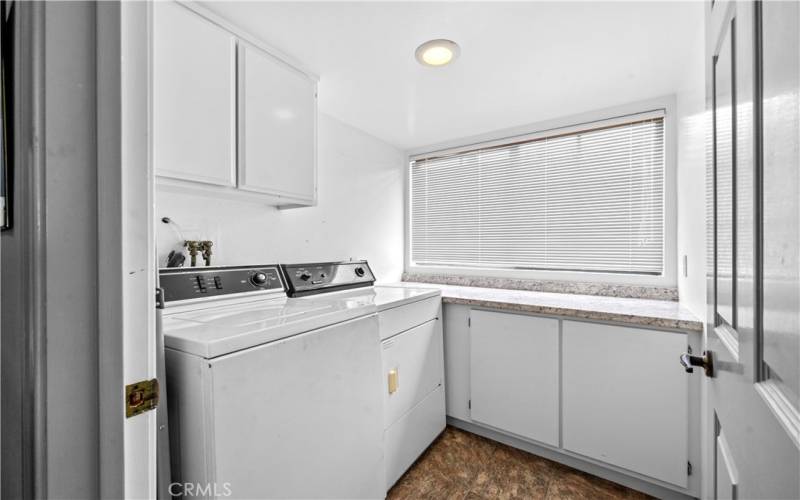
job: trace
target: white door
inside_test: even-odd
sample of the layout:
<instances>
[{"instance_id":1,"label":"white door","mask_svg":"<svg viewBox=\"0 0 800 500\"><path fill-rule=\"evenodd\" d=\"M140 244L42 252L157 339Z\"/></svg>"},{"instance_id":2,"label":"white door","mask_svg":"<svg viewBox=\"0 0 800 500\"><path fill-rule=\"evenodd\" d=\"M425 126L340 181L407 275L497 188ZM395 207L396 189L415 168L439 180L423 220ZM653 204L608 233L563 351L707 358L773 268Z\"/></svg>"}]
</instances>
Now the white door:
<instances>
[{"instance_id":1,"label":"white door","mask_svg":"<svg viewBox=\"0 0 800 500\"><path fill-rule=\"evenodd\" d=\"M316 82L304 74L259 49L244 43L240 43L239 54L239 189L278 195L294 200L313 202L315 197L316 165Z\"/></svg>"},{"instance_id":2,"label":"white door","mask_svg":"<svg viewBox=\"0 0 800 500\"><path fill-rule=\"evenodd\" d=\"M714 374L708 381L707 450L707 494L715 498L771 499L800 499L800 438L799 395L800 339L800 188L798 148L800 141L800 4L793 2L730 2L717 0L707 6L707 87L713 127L712 160L709 167L710 253L714 261L709 263L707 347L711 352Z\"/></svg>"},{"instance_id":3,"label":"white door","mask_svg":"<svg viewBox=\"0 0 800 500\"><path fill-rule=\"evenodd\" d=\"M153 3L153 135L153 159L157 175L185 180L225 186L235 186L236 150L235 104L236 100L236 40L233 35L173 0Z\"/></svg>"}]
</instances>

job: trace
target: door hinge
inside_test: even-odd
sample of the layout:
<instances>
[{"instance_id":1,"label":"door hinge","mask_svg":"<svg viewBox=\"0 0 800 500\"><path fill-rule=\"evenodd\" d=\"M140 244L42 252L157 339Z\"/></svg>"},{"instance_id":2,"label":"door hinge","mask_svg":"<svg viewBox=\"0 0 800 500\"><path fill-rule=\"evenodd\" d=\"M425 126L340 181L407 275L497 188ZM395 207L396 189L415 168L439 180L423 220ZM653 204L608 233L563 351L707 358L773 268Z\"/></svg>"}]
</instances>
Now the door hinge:
<instances>
[{"instance_id":1,"label":"door hinge","mask_svg":"<svg viewBox=\"0 0 800 500\"><path fill-rule=\"evenodd\" d=\"M692 466L691 462L687 461L687 475L692 475Z\"/></svg>"},{"instance_id":2,"label":"door hinge","mask_svg":"<svg viewBox=\"0 0 800 500\"><path fill-rule=\"evenodd\" d=\"M154 378L150 380L141 381L131 384L125 386L125 397L126 419L150 410L154 409L158 406L159 398L159 387L158 380Z\"/></svg>"},{"instance_id":3,"label":"door hinge","mask_svg":"<svg viewBox=\"0 0 800 500\"><path fill-rule=\"evenodd\" d=\"M468 400L468 409L471 409L471 400L472 399Z\"/></svg>"},{"instance_id":4,"label":"door hinge","mask_svg":"<svg viewBox=\"0 0 800 500\"><path fill-rule=\"evenodd\" d=\"M163 288L157 287L156 290L156 308L159 309L164 309L165 305L164 298L164 292Z\"/></svg>"},{"instance_id":5,"label":"door hinge","mask_svg":"<svg viewBox=\"0 0 800 500\"><path fill-rule=\"evenodd\" d=\"M471 317L469 317L468 320L468 327L471 327Z\"/></svg>"}]
</instances>

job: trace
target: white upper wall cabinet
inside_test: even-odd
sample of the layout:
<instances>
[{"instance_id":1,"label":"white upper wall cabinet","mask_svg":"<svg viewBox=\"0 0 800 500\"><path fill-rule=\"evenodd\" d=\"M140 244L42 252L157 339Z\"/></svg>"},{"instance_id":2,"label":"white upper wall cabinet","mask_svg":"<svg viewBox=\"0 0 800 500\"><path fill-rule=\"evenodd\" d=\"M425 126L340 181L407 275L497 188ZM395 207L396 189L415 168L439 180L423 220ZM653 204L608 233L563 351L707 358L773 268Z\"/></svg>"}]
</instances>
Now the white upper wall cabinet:
<instances>
[{"instance_id":1,"label":"white upper wall cabinet","mask_svg":"<svg viewBox=\"0 0 800 500\"><path fill-rule=\"evenodd\" d=\"M174 2L156 2L154 6L153 53L153 157L155 173L159 176L230 187L235 186L236 178L236 114L236 40L233 35L186 8Z\"/></svg>"},{"instance_id":2,"label":"white upper wall cabinet","mask_svg":"<svg viewBox=\"0 0 800 500\"><path fill-rule=\"evenodd\" d=\"M201 7L165 1L155 3L153 29L153 160L159 186L171 189L201 191L209 196L243 197L285 207L307 206L316 203L317 119L317 78L298 69L265 45Z\"/></svg>"},{"instance_id":3,"label":"white upper wall cabinet","mask_svg":"<svg viewBox=\"0 0 800 500\"><path fill-rule=\"evenodd\" d=\"M238 179L240 189L311 202L315 199L316 183L316 82L309 77L259 49L244 43L239 44L239 162Z\"/></svg>"}]
</instances>

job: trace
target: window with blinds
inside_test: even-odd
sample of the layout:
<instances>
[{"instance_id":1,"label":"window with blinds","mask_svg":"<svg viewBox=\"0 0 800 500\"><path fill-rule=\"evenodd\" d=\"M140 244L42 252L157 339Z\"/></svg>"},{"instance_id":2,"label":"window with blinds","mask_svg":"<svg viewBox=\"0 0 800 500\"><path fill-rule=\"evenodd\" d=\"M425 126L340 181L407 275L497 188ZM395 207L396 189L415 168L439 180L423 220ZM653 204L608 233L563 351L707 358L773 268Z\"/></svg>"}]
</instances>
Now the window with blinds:
<instances>
[{"instance_id":1,"label":"window with blinds","mask_svg":"<svg viewBox=\"0 0 800 500\"><path fill-rule=\"evenodd\" d=\"M432 154L412 160L410 167L410 254L413 265L552 270L658 275L662 273L664 262L664 204L665 174L663 113L568 132L562 131L526 140L440 155Z\"/></svg>"}]
</instances>

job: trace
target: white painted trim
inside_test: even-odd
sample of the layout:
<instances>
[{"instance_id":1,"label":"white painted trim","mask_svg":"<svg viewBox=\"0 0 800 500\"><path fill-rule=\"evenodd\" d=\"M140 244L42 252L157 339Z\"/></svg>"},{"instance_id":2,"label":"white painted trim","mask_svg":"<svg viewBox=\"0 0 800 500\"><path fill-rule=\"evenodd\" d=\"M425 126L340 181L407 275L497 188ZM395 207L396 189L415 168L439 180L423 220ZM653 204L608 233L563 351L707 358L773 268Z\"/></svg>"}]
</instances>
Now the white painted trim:
<instances>
[{"instance_id":1,"label":"white painted trim","mask_svg":"<svg viewBox=\"0 0 800 500\"><path fill-rule=\"evenodd\" d=\"M739 362L739 342L731 328L725 325L717 325L713 330L715 335L719 338L720 342L724 345L735 362Z\"/></svg>"},{"instance_id":2,"label":"white painted trim","mask_svg":"<svg viewBox=\"0 0 800 500\"><path fill-rule=\"evenodd\" d=\"M526 279L617 283L671 287L676 287L678 263L677 248L677 103L675 94L652 99L537 123L439 143L407 151L404 200L405 209L404 232L404 270L409 273L420 274L438 274ZM414 265L411 260L410 207L410 163L413 158L439 151L455 151L466 148L473 148L478 144L505 142L510 138L533 137L544 132L571 127L586 128L584 124L655 111L664 110L665 140L664 253L664 269L662 275L639 275L592 272L504 269L497 268L422 266Z\"/></svg>"},{"instance_id":3,"label":"white painted trim","mask_svg":"<svg viewBox=\"0 0 800 500\"><path fill-rule=\"evenodd\" d=\"M20 479L21 491L41 498L48 497L47 374L47 317L46 284L47 244L46 221L46 165L47 161L46 138L46 46L45 5L32 4L27 10L18 4L16 9L19 22L17 28L22 36L28 27L31 36L19 40L22 50L15 53L15 57L26 54L31 57L30 64L15 64L21 72L17 85L32 84L30 95L26 99L25 92L19 92L15 109L22 110L29 106L30 118L18 118L14 124L31 127L22 136L24 142L16 141L17 169L24 165L28 167L24 175L18 174L21 194L15 229L19 234L19 244L11 248L21 267L22 308L17 313L23 315L20 322L28 332L28 340L23 343L25 351L20 353L22 384L22 432L21 446L31 448L27 457L22 457L21 473L31 475Z\"/></svg>"},{"instance_id":4,"label":"white painted trim","mask_svg":"<svg viewBox=\"0 0 800 500\"><path fill-rule=\"evenodd\" d=\"M156 412L151 411L126 420L124 409L124 388L126 384L156 377L155 336L155 281L156 273L154 248L153 191L154 182L151 147L151 75L150 70L152 17L152 3L115 1L97 3L98 195L98 280L99 336L98 343L99 371L100 498L156 498Z\"/></svg>"},{"instance_id":5,"label":"white painted trim","mask_svg":"<svg viewBox=\"0 0 800 500\"><path fill-rule=\"evenodd\" d=\"M797 448L800 449L800 412L786 396L779 383L771 379L755 384L756 391L762 398L767 406L781 425Z\"/></svg>"},{"instance_id":6,"label":"white painted trim","mask_svg":"<svg viewBox=\"0 0 800 500\"><path fill-rule=\"evenodd\" d=\"M269 193L263 193L255 191L249 191L227 186L215 185L181 179L175 179L167 177L156 176L155 182L157 192L172 193L182 193L194 195L203 194L217 198L221 198L253 203L275 208L293 204L305 206L312 206L316 205L316 199L300 198L294 195L275 190Z\"/></svg>"},{"instance_id":7,"label":"white painted trim","mask_svg":"<svg viewBox=\"0 0 800 500\"><path fill-rule=\"evenodd\" d=\"M119 416L123 403L115 403L114 399L119 396L123 380L120 367L122 363L122 335L111 335L103 332L118 331L121 305L121 288L117 280L111 278L114 274L116 253L120 250L121 228L114 216L118 214L116 207L120 201L118 195L120 182L118 169L119 157L119 55L119 3L110 2L97 5L97 115L98 165L109 164L109 169L98 169L98 321L99 461L100 497L124 497L124 453L122 439L122 423Z\"/></svg>"},{"instance_id":8,"label":"white painted trim","mask_svg":"<svg viewBox=\"0 0 800 500\"><path fill-rule=\"evenodd\" d=\"M47 354L46 350L47 328L46 299L47 281L47 250L45 184L47 153L45 141L46 118L46 43L45 6L33 6L32 13L34 30L32 48L34 59L32 70L32 80L37 88L31 99L34 135L32 136L34 147L31 156L32 171L30 190L31 199L29 203L30 216L28 240L30 255L31 284L29 289L30 311L30 357L27 361L33 364L28 368L32 378L25 389L32 390L35 398L32 405L33 453L33 495L46 497L48 493L47 450ZM19 150L15 153L20 157L26 152Z\"/></svg>"}]
</instances>

